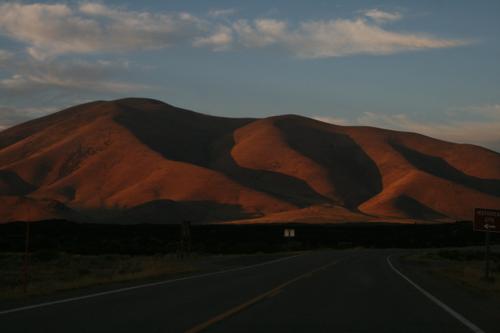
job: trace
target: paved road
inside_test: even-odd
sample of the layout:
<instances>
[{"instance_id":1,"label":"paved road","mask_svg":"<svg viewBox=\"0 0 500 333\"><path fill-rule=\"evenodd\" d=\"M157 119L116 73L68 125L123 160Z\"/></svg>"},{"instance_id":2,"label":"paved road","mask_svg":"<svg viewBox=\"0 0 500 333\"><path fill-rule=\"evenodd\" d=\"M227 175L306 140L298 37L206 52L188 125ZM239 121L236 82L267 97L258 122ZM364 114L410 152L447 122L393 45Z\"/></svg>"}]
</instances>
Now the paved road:
<instances>
[{"instance_id":1,"label":"paved road","mask_svg":"<svg viewBox=\"0 0 500 333\"><path fill-rule=\"evenodd\" d=\"M349 250L312 252L246 268L180 279L160 284L10 312L0 308L0 332L73 332L312 332L500 332L500 310L487 303L469 296L466 292L435 281L427 281L401 264L397 257L403 252L392 250ZM393 266L386 260L390 255Z\"/></svg>"}]
</instances>

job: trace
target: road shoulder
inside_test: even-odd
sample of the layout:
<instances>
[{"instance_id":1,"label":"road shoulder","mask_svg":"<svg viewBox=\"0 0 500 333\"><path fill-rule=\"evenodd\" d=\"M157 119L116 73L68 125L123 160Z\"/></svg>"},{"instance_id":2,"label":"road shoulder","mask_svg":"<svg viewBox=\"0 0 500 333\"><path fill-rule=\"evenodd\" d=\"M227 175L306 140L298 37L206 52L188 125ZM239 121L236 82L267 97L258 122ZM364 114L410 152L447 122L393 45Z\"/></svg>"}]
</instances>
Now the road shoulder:
<instances>
[{"instance_id":1,"label":"road shoulder","mask_svg":"<svg viewBox=\"0 0 500 333\"><path fill-rule=\"evenodd\" d=\"M395 267L405 275L424 289L481 328L484 332L492 332L498 330L498 318L500 306L500 298L497 294L474 288L465 285L442 274L436 274L436 269L445 269L445 264L433 262L433 263L418 261L414 259L415 252L395 256L391 259ZM415 253L422 253L421 250Z\"/></svg>"}]
</instances>

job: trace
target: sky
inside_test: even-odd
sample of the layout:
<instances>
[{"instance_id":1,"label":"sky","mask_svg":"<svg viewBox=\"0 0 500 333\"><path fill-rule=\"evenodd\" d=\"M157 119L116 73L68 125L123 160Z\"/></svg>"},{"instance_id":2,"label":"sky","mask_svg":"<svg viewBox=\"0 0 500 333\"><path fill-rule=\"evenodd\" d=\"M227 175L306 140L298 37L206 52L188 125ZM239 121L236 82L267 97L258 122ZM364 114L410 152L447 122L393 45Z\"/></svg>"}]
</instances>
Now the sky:
<instances>
[{"instance_id":1,"label":"sky","mask_svg":"<svg viewBox=\"0 0 500 333\"><path fill-rule=\"evenodd\" d=\"M0 130L74 105L93 100L110 100L129 96L154 98L184 108L208 114L232 117L263 117L281 114L298 114L341 125L364 125L415 132L454 142L479 144L500 153L500 1L423 0L419 1L300 1L296 0L214 1L176 0L162 1L145 0L141 1L0 1Z\"/></svg>"}]
</instances>

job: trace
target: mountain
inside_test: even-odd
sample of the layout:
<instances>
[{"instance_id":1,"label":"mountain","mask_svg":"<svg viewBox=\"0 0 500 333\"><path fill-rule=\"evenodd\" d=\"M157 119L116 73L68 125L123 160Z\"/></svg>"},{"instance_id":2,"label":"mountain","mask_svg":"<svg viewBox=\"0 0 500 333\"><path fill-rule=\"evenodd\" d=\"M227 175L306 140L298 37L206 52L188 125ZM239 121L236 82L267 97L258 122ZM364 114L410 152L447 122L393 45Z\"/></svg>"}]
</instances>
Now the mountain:
<instances>
[{"instance_id":1,"label":"mountain","mask_svg":"<svg viewBox=\"0 0 500 333\"><path fill-rule=\"evenodd\" d=\"M129 98L112 101L98 101L80 105L4 130L0 135L0 222L54 218L115 223L176 223L184 219L200 223L225 221L270 223L283 221L322 222L351 221L393 221L397 222L448 221L471 219L473 207L500 208L500 154L478 146L445 142L421 135L367 127L338 126L295 115L285 115L260 119L215 117L177 108L156 100Z\"/></svg>"}]
</instances>

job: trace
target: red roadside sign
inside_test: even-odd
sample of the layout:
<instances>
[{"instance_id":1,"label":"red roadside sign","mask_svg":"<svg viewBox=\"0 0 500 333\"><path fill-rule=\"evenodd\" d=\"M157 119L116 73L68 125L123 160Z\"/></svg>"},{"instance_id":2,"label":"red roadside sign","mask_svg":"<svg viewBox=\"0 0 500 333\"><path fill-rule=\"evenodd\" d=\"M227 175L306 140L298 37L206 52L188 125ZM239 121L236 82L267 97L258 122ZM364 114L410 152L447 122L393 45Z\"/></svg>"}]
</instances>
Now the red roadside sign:
<instances>
[{"instance_id":1,"label":"red roadside sign","mask_svg":"<svg viewBox=\"0 0 500 333\"><path fill-rule=\"evenodd\" d=\"M487 209L479 208L474 209L474 221L473 225L474 231L492 232L496 232L500 233L500 210Z\"/></svg>"}]
</instances>

